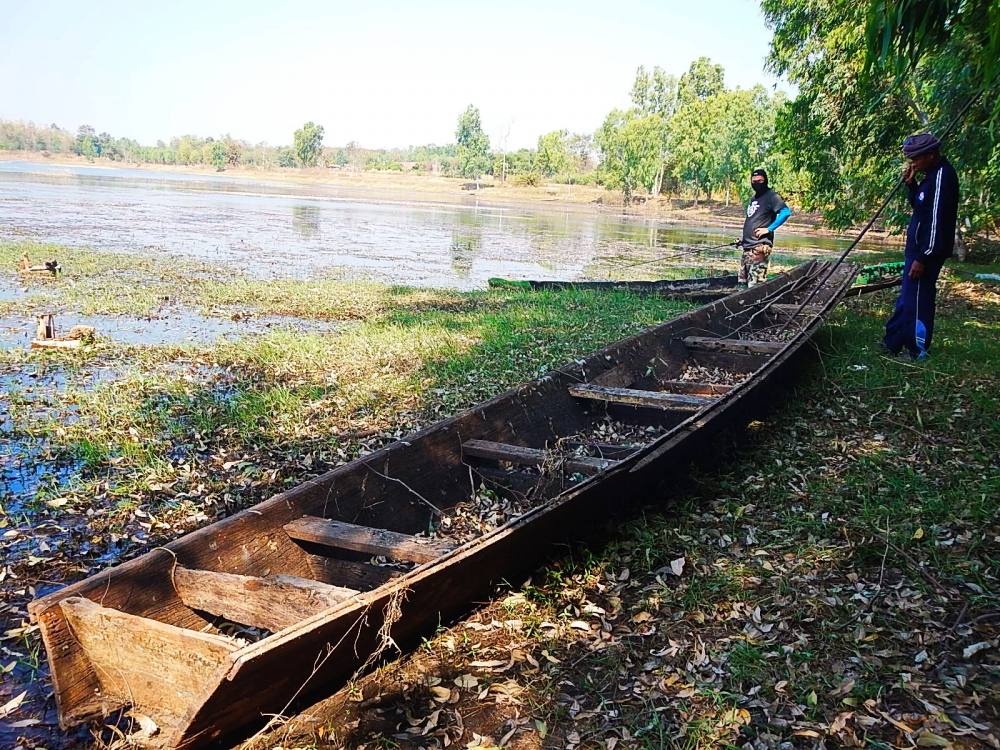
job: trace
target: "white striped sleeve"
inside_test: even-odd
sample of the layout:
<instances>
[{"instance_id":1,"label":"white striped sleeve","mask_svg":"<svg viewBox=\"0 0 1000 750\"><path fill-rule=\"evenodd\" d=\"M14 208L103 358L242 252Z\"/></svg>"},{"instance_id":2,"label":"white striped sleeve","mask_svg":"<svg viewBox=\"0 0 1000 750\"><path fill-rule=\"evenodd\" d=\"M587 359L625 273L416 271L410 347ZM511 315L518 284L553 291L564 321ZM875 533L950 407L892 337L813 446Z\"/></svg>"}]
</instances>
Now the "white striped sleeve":
<instances>
[{"instance_id":1,"label":"white striped sleeve","mask_svg":"<svg viewBox=\"0 0 1000 750\"><path fill-rule=\"evenodd\" d=\"M939 213L940 209L940 198L942 182L943 166L939 166L935 182L935 187L930 234L928 246L924 253L928 256L932 255L935 247Z\"/></svg>"}]
</instances>

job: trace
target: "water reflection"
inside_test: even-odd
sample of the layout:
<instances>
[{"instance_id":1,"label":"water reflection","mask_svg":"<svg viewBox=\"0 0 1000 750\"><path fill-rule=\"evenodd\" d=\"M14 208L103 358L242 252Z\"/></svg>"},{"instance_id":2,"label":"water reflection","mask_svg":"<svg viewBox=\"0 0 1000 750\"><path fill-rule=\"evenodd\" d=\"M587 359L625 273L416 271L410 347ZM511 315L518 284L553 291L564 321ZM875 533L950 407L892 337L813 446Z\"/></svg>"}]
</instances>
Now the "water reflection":
<instances>
[{"instance_id":1,"label":"water reflection","mask_svg":"<svg viewBox=\"0 0 1000 750\"><path fill-rule=\"evenodd\" d=\"M586 278L675 278L692 274L692 269L736 266L736 251L691 251L735 239L738 229L682 226L597 212L379 202L356 199L349 188L321 184L295 185L128 170L95 169L0 162L0 237L22 238L129 252L161 252L239 266L241 270L260 277L311 276L335 269L350 277L370 277L394 283L465 288L482 287L490 276L579 279ZM779 244L781 253L801 261L827 255L844 247L846 242L831 238L804 238L784 233Z\"/></svg>"},{"instance_id":2,"label":"water reflection","mask_svg":"<svg viewBox=\"0 0 1000 750\"><path fill-rule=\"evenodd\" d=\"M308 240L317 237L320 232L320 207L314 204L292 205L292 226L296 233L301 237Z\"/></svg>"},{"instance_id":3,"label":"water reflection","mask_svg":"<svg viewBox=\"0 0 1000 750\"><path fill-rule=\"evenodd\" d=\"M475 261L480 254L483 238L484 224L477 212L459 212L455 216L451 242L449 250L451 258L451 268L457 277L464 280L469 278Z\"/></svg>"}]
</instances>

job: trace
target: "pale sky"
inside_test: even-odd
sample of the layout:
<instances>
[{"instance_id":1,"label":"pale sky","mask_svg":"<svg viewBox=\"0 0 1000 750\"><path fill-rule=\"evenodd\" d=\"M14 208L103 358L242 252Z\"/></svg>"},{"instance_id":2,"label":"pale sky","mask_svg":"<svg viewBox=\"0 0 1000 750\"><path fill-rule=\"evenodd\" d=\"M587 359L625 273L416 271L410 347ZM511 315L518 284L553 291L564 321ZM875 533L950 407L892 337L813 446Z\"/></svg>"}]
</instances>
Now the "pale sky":
<instances>
[{"instance_id":1,"label":"pale sky","mask_svg":"<svg viewBox=\"0 0 1000 750\"><path fill-rule=\"evenodd\" d=\"M439 0L421 2L261 1L222 2L181 0L151 4L135 0L88 3L35 0L0 0L0 118L57 124L74 131L82 123L148 144L186 133L217 136L226 133L251 143L290 144L293 131L309 119L324 125L327 145L342 145L353 139L370 148L453 142L457 117L470 102L478 106L493 147L509 147L534 146L539 134L562 127L575 132L594 132L611 108L627 106L636 66L659 66L679 76L698 55L724 65L728 86L774 85L776 80L762 69L771 37L753 0L675 0L616 2L581 0L507 0L503 3Z\"/></svg>"}]
</instances>

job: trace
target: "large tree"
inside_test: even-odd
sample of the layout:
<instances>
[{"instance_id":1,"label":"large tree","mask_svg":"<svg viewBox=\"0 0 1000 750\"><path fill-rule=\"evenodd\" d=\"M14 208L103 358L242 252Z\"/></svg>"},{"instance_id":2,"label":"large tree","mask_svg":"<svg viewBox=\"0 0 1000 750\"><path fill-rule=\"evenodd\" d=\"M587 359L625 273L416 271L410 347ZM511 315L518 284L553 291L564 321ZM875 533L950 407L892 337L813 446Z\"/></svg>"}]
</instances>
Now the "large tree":
<instances>
[{"instance_id":1,"label":"large tree","mask_svg":"<svg viewBox=\"0 0 1000 750\"><path fill-rule=\"evenodd\" d=\"M996 13L996 1L908 0L876 0L850 4L835 0L761 0L765 16L774 33L769 65L797 85L800 94L779 116L779 136L794 165L808 174L809 192L805 197L808 207L821 209L833 225L844 227L865 219L898 179L901 164L900 143L905 136L926 129L941 131L967 101L983 88L983 74L993 63L985 58L983 46L1000 33L998 24L974 28ZM945 143L944 151L958 169L963 188L959 222L975 230L995 228L1000 220L1000 146L988 127L997 106L995 92L987 92ZM977 9L948 26L939 14L913 15L917 6ZM888 222L899 227L909 209L902 199L889 210ZM880 21L888 9L893 25L887 38ZM941 29L914 35L898 29L914 27ZM901 75L897 54L906 61ZM967 28L968 34L956 33L959 28Z\"/></svg>"},{"instance_id":2,"label":"large tree","mask_svg":"<svg viewBox=\"0 0 1000 750\"><path fill-rule=\"evenodd\" d=\"M478 185L479 177L490 168L490 145L488 136L483 131L479 109L470 104L464 112L459 116L456 134L456 139L458 147L458 160L460 173L465 177L474 178Z\"/></svg>"},{"instance_id":3,"label":"large tree","mask_svg":"<svg viewBox=\"0 0 1000 750\"><path fill-rule=\"evenodd\" d=\"M687 72L682 75L678 83L678 97L681 104L686 104L696 100L703 100L720 93L724 90L724 70L722 65L712 63L708 57L700 57L692 62Z\"/></svg>"},{"instance_id":4,"label":"large tree","mask_svg":"<svg viewBox=\"0 0 1000 750\"><path fill-rule=\"evenodd\" d=\"M101 143L100 138L93 127L88 125L80 125L74 146L74 150L77 155L86 156L89 160L101 155Z\"/></svg>"},{"instance_id":5,"label":"large tree","mask_svg":"<svg viewBox=\"0 0 1000 750\"><path fill-rule=\"evenodd\" d=\"M622 191L626 206L631 203L634 194L641 186L651 191L662 163L663 119L658 114L643 115L634 109L623 111L615 109L609 114L601 127L595 134L595 140L601 152L601 175L605 185Z\"/></svg>"},{"instance_id":6,"label":"large tree","mask_svg":"<svg viewBox=\"0 0 1000 750\"><path fill-rule=\"evenodd\" d=\"M544 175L549 177L567 171L570 167L572 162L568 141L569 133L565 130L557 130L539 136L537 147L536 164L538 170Z\"/></svg>"},{"instance_id":7,"label":"large tree","mask_svg":"<svg viewBox=\"0 0 1000 750\"><path fill-rule=\"evenodd\" d=\"M302 166L309 167L316 166L321 153L324 134L323 126L310 121L294 132L294 150Z\"/></svg>"},{"instance_id":8,"label":"large tree","mask_svg":"<svg viewBox=\"0 0 1000 750\"><path fill-rule=\"evenodd\" d=\"M649 74L641 65L636 73L631 94L633 105L639 113L648 116L654 115L660 117L660 154L658 167L651 188L653 194L658 195L661 191L669 157L670 138L668 129L670 120L676 112L679 104L679 93L678 80L657 66Z\"/></svg>"}]
</instances>

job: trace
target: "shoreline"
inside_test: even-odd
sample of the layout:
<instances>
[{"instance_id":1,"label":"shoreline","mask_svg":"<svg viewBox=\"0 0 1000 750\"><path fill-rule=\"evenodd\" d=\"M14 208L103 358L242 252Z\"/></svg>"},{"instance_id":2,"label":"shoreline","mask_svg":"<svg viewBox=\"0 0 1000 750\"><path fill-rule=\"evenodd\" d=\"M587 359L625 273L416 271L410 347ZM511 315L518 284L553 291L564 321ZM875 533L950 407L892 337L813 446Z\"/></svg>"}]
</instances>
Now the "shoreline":
<instances>
[{"instance_id":1,"label":"shoreline","mask_svg":"<svg viewBox=\"0 0 1000 750\"><path fill-rule=\"evenodd\" d=\"M241 167L220 172L212 168L193 165L132 164L106 161L91 161L82 157L64 154L46 156L38 152L0 151L0 162L18 161L58 166L115 170L139 169L144 171L275 184L288 184L306 188L351 190L352 196L336 196L340 200L493 208L512 208L540 211L557 211L609 216L626 222L738 229L742 226L742 206L738 204L695 203L685 199L662 197L625 210L619 194L599 186L546 183L538 187L523 187L483 180L478 190L467 188L472 184L469 180L435 174L336 170L324 168L260 169ZM787 234L851 240L857 232L839 232L826 228L819 214L795 213L781 230ZM901 243L898 236L872 230L867 240L892 246ZM302 198L330 197L317 193Z\"/></svg>"}]
</instances>

